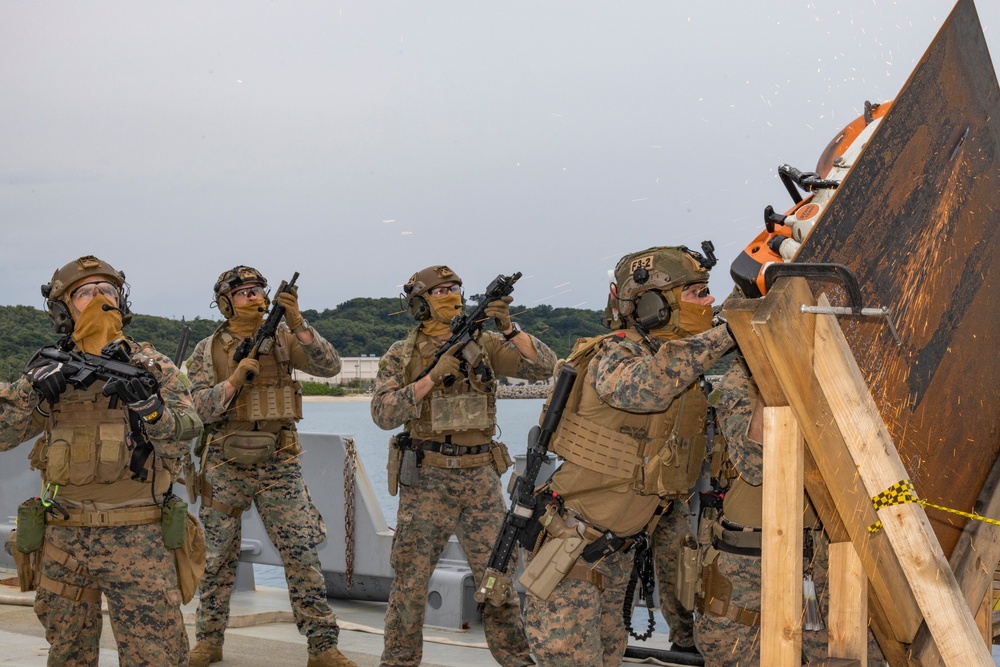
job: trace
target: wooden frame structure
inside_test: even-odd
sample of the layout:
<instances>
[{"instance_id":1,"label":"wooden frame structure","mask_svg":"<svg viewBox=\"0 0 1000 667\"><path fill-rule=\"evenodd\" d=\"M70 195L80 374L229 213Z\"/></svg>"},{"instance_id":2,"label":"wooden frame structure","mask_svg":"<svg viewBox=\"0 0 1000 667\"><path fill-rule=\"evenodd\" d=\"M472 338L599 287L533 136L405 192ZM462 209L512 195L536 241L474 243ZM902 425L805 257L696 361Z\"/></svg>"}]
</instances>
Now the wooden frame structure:
<instances>
[{"instance_id":1,"label":"wooden frame structure","mask_svg":"<svg viewBox=\"0 0 1000 667\"><path fill-rule=\"evenodd\" d=\"M805 278L782 278L763 299L729 303L724 311L765 403L763 576L761 638L762 664L772 667L799 665L802 622L801 570L791 566L801 561L802 522L800 498L804 485L830 538L830 657L848 660L828 663L865 665L868 620L890 665L994 666L987 642L975 619L991 591L993 573L1000 558L1000 530L981 522L969 521L948 563L922 505L912 502L888 505L876 512L871 499L909 478L834 315L803 314L800 306L817 304ZM976 506L983 515L1000 515L1000 475L995 466ZM883 528L872 534L868 528L880 520ZM823 294L819 305L828 304Z\"/></svg>"}]
</instances>

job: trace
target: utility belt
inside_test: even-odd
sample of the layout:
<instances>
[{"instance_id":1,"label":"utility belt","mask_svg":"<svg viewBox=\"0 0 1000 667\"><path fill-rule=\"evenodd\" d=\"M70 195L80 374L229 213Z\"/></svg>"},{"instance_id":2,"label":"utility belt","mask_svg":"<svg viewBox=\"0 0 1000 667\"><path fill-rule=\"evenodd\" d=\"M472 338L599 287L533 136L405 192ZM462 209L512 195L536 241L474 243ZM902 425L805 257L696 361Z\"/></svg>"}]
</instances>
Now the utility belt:
<instances>
[{"instance_id":1,"label":"utility belt","mask_svg":"<svg viewBox=\"0 0 1000 667\"><path fill-rule=\"evenodd\" d=\"M693 538L681 544L679 556L678 581L678 598L686 608L696 607L702 613L724 618L739 624L754 627L760 625L760 610L741 606L732 602L733 584L718 568L719 552L742 556L761 558L762 528L734 523L710 510L702 519L708 523L707 530L702 533L702 543L709 542L703 549ZM823 630L823 625L810 569L804 572L803 591L807 621L802 627L806 630ZM806 528L804 532L803 557L808 561L812 560L814 552L814 539L822 533L819 529Z\"/></svg>"},{"instance_id":2,"label":"utility belt","mask_svg":"<svg viewBox=\"0 0 1000 667\"><path fill-rule=\"evenodd\" d=\"M480 468L491 465L498 475L503 475L513 463L505 444L494 441L478 445L467 446L429 440L414 441L407 431L391 436L389 443L389 460L387 465L389 494L395 496L399 486L416 486L419 481L419 468L424 466L451 469Z\"/></svg>"},{"instance_id":3,"label":"utility belt","mask_svg":"<svg viewBox=\"0 0 1000 667\"><path fill-rule=\"evenodd\" d=\"M76 574L86 573L86 569L72 554L57 547L50 540L46 540L46 526L65 527L98 528L160 524L163 543L167 549L174 551L175 563L179 571L192 556L194 533L200 533L200 526L187 512L187 504L175 496L167 495L162 505L116 508L104 510L76 509L65 509L52 499L32 498L19 505L17 529L11 532L10 543L22 592L32 590L38 587L75 601L99 602L101 593L100 588L87 588L53 580L42 572L42 561L53 561ZM181 590L186 602L190 600L201 573ZM204 567L204 539L202 535L200 544L201 572Z\"/></svg>"}]
</instances>

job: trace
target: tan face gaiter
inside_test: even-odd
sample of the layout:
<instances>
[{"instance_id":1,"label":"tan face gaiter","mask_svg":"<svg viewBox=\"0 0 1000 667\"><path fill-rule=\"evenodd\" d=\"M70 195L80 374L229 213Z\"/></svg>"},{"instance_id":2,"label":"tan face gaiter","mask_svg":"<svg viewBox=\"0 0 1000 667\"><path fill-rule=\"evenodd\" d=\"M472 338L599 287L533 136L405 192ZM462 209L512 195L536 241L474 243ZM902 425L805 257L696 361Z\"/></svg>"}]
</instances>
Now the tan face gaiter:
<instances>
[{"instance_id":1,"label":"tan face gaiter","mask_svg":"<svg viewBox=\"0 0 1000 667\"><path fill-rule=\"evenodd\" d=\"M701 305L682 301L680 304L680 311L679 328L690 335L701 333L707 331L712 328L713 308L709 305Z\"/></svg>"},{"instance_id":2,"label":"tan face gaiter","mask_svg":"<svg viewBox=\"0 0 1000 667\"><path fill-rule=\"evenodd\" d=\"M263 320L263 314L266 310L263 301L255 303L248 304L241 306L234 306L234 314L229 320L229 325L230 333L236 337L243 338L251 336L261 324Z\"/></svg>"},{"instance_id":3,"label":"tan face gaiter","mask_svg":"<svg viewBox=\"0 0 1000 667\"><path fill-rule=\"evenodd\" d=\"M462 294L450 293L443 296L425 296L431 309L431 319L422 323L421 328L424 333L431 337L438 337L450 332L450 321L462 312Z\"/></svg>"},{"instance_id":4,"label":"tan face gaiter","mask_svg":"<svg viewBox=\"0 0 1000 667\"><path fill-rule=\"evenodd\" d=\"M82 352L95 355L100 355L102 348L110 342L123 337L122 330L122 315L117 309L117 304L98 292L76 320L72 334L72 339ZM103 310L105 305L113 306L111 310Z\"/></svg>"}]
</instances>

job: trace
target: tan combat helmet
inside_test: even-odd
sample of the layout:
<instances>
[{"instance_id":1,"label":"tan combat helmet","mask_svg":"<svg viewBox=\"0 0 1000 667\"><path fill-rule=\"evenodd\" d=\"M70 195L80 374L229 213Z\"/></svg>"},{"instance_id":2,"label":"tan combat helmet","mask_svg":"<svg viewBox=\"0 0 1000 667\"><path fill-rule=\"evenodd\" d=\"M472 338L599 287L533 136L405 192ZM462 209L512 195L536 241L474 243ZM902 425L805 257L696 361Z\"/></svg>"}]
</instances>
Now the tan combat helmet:
<instances>
[{"instance_id":1,"label":"tan combat helmet","mask_svg":"<svg viewBox=\"0 0 1000 667\"><path fill-rule=\"evenodd\" d=\"M263 288L267 288L267 281L261 273L252 267L239 265L222 273L213 287L215 298L215 302L223 316L229 319L233 316L234 312L231 296L232 291L245 284L258 284ZM265 294L265 310L270 306L270 300Z\"/></svg>"},{"instance_id":2,"label":"tan combat helmet","mask_svg":"<svg viewBox=\"0 0 1000 667\"><path fill-rule=\"evenodd\" d=\"M684 246L654 247L624 256L618 263L614 272L615 282L612 286L612 293L609 297L608 311L613 312L616 306L619 315L617 319L606 313L607 321L611 329L624 328L630 323L636 324L645 330L678 327L680 314L679 309L679 288L692 283L707 282L709 278L708 262L698 253Z\"/></svg>"},{"instance_id":3,"label":"tan combat helmet","mask_svg":"<svg viewBox=\"0 0 1000 667\"><path fill-rule=\"evenodd\" d=\"M128 298L129 292L124 273L115 269L109 264L92 255L78 258L55 271L50 282L41 286L41 292L46 301L46 309L57 333L68 334L73 331L74 323L70 302L73 287L82 280L95 276L106 277L108 282L116 286L118 293L118 308L122 315L123 327L131 322L132 315Z\"/></svg>"},{"instance_id":4,"label":"tan combat helmet","mask_svg":"<svg viewBox=\"0 0 1000 667\"><path fill-rule=\"evenodd\" d=\"M423 295L433 288L443 283L450 282L462 285L462 279L445 265L435 265L421 270L414 274L403 287L404 292L410 314L418 321L425 321L430 319L432 314L430 306Z\"/></svg>"}]
</instances>

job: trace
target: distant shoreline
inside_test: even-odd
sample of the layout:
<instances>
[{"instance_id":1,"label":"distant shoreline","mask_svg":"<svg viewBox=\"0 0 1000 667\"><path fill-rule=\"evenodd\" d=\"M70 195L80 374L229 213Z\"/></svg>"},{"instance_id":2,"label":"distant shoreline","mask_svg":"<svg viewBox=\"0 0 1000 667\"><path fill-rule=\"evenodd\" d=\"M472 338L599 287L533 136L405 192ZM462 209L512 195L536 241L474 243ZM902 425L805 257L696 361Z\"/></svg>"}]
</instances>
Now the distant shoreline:
<instances>
[{"instance_id":1,"label":"distant shoreline","mask_svg":"<svg viewBox=\"0 0 1000 667\"><path fill-rule=\"evenodd\" d=\"M515 387L498 387L498 399L543 399L547 396L549 387L545 385L523 385ZM370 394L354 394L345 396L313 395L303 396L303 402L355 402L370 401L372 397Z\"/></svg>"}]
</instances>

